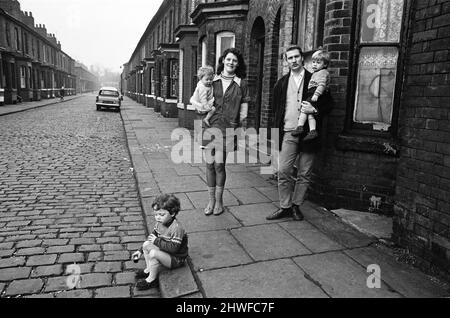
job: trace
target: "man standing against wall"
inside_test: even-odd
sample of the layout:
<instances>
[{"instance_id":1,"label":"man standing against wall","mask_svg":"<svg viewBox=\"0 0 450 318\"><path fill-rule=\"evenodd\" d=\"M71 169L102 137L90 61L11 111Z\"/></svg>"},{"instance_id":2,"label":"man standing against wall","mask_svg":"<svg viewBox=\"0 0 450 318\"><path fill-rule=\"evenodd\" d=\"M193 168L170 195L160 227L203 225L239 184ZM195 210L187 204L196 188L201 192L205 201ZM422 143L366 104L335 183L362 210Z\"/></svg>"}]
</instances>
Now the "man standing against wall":
<instances>
[{"instance_id":1,"label":"man standing against wall","mask_svg":"<svg viewBox=\"0 0 450 318\"><path fill-rule=\"evenodd\" d=\"M268 220L273 220L291 216L298 221L302 221L304 217L300 209L305 200L306 193L311 183L311 179L314 163L321 146L319 137L304 143L303 139L309 131L309 127L305 126L304 132L299 136L295 137L291 134L297 128L298 119L301 111L307 114L313 114L317 122L317 130L320 131L323 117L330 111L333 103L329 92L325 93L317 103L316 108L306 101L308 87L312 74L304 68L304 56L301 48L293 45L286 50L285 56L290 72L278 80L274 88L272 109L274 113L274 128L279 128L280 138L280 146L278 180L278 189L281 208L266 218ZM298 174L296 179L293 175L294 165L297 161Z\"/></svg>"}]
</instances>

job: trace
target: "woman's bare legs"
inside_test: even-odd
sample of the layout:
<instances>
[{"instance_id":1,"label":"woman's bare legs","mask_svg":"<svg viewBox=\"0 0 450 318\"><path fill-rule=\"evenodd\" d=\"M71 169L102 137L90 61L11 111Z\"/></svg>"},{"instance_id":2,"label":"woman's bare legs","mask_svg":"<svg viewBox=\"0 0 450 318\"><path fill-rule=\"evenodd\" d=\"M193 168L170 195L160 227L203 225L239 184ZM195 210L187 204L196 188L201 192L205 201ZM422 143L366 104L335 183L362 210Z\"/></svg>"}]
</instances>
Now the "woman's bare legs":
<instances>
[{"instance_id":1,"label":"woman's bare legs","mask_svg":"<svg viewBox=\"0 0 450 318\"><path fill-rule=\"evenodd\" d=\"M207 160L206 172L206 176L208 188L209 196L209 202L205 210L205 214L209 215L213 213L217 215L221 214L224 210L223 197L224 188L226 180L226 171L225 169L226 153L216 149L211 150L212 160Z\"/></svg>"},{"instance_id":2,"label":"woman's bare legs","mask_svg":"<svg viewBox=\"0 0 450 318\"><path fill-rule=\"evenodd\" d=\"M206 168L206 176L208 188L209 200L208 204L204 211L205 215L211 215L213 212L216 202L215 194L216 192L216 173L214 165L214 163L207 163Z\"/></svg>"},{"instance_id":3,"label":"woman's bare legs","mask_svg":"<svg viewBox=\"0 0 450 318\"><path fill-rule=\"evenodd\" d=\"M213 214L218 215L222 214L224 210L223 197L224 190L226 179L226 168L225 170L226 153L222 151L216 151L214 167L216 176L216 196L215 200L216 202Z\"/></svg>"}]
</instances>

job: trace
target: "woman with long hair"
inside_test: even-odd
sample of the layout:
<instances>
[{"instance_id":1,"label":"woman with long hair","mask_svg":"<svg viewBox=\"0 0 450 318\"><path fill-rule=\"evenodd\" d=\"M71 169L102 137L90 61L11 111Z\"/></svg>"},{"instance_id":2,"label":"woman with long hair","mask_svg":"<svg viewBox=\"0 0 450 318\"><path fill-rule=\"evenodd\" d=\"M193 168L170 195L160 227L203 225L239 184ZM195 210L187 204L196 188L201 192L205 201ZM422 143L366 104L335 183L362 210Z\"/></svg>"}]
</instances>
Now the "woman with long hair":
<instances>
[{"instance_id":1,"label":"woman with long hair","mask_svg":"<svg viewBox=\"0 0 450 318\"><path fill-rule=\"evenodd\" d=\"M205 215L221 215L224 211L223 196L226 179L226 171L225 167L227 154L236 150L236 140L234 137L234 129L238 128L247 117L249 97L247 84L244 79L246 76L246 66L242 54L235 48L231 48L224 51L223 55L220 57L216 75L213 81L214 101L216 110L210 120L210 129L221 132L224 138L215 138L215 135L210 136L210 140L204 140L203 144L206 148L207 154L206 176L209 196L209 201L207 206L204 211ZM208 128L204 135L208 135Z\"/></svg>"}]
</instances>

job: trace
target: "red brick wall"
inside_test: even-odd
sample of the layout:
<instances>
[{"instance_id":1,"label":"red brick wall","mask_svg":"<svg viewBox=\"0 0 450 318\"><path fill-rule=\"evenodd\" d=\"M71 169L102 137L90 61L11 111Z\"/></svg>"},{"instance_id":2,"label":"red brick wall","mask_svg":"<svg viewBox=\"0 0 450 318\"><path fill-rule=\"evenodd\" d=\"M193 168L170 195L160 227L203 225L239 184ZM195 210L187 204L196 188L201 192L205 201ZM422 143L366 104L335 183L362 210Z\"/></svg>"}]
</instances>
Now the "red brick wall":
<instances>
[{"instance_id":1,"label":"red brick wall","mask_svg":"<svg viewBox=\"0 0 450 318\"><path fill-rule=\"evenodd\" d=\"M281 28L275 24L278 11L279 11L283 1L270 1L252 0L249 5L250 9L247 18L247 26L245 34L245 43L251 42L251 33L256 19L259 17L263 18L265 31L264 76L262 87L261 127L268 127L270 118L270 105L272 101L272 95L273 87L278 77L280 61L279 39L277 30ZM246 45L244 53L246 62L248 66L248 79L251 92L256 90L256 86L257 68L251 63L256 63L254 54L251 50L249 45ZM249 118L255 118L255 100L251 101L249 109ZM251 96L254 100L257 96ZM252 125L251 121L248 125Z\"/></svg>"},{"instance_id":2,"label":"red brick wall","mask_svg":"<svg viewBox=\"0 0 450 318\"><path fill-rule=\"evenodd\" d=\"M378 212L392 213L393 208L393 197L395 189L395 174L397 161L395 157L352 151L343 151L336 149L336 137L343 132L347 113L347 87L350 64L350 45L353 4L350 0L335 1L328 0L326 6L324 37L324 46L331 54L333 60L331 69L332 77L331 89L336 102L335 108L327 120L327 126L323 137L325 149L315 172L315 183L310 194L310 198L318 201L330 208L350 208L365 211L371 209L370 200L374 196L383 200ZM250 42L252 28L257 17L263 17L266 32L263 91L261 115L261 127L270 126L272 93L276 80L288 71L283 59L283 53L286 47L292 43L293 17L293 1L270 1L252 0L247 18L246 43ZM249 65L254 57L248 44L245 49L246 60ZM251 73L252 68L250 67L249 79L252 86L252 80L256 75ZM275 19L279 10L281 18L278 26ZM252 110L250 104L250 116Z\"/></svg>"},{"instance_id":3,"label":"red brick wall","mask_svg":"<svg viewBox=\"0 0 450 318\"><path fill-rule=\"evenodd\" d=\"M395 173L398 159L394 156L379 154L373 152L348 149L343 150L338 144L339 135L345 132L347 128L345 124L349 116L347 106L354 101L349 100L347 91L351 69L352 39L353 8L354 2L349 0L336 1L328 0L326 6L324 36L324 48L330 52L332 60L329 70L332 76L331 91L336 103L334 109L328 117L326 123L326 136L322 136L324 145L324 149L318 167L315 172L315 183L310 193L311 199L318 201L330 208L345 208L389 214L393 214L393 197L395 190ZM381 204L377 209L371 202L372 197L381 199Z\"/></svg>"},{"instance_id":4,"label":"red brick wall","mask_svg":"<svg viewBox=\"0 0 450 318\"><path fill-rule=\"evenodd\" d=\"M402 148L397 177L395 213L395 236L398 242L408 247L417 255L421 257L422 265L425 269L434 270L438 267L449 276L450 262L450 149L450 92L449 88L450 58L449 50L450 44L450 1L433 1L417 0L413 18L412 41L406 69L406 87L401 105L400 120L400 133Z\"/></svg>"},{"instance_id":5,"label":"red brick wall","mask_svg":"<svg viewBox=\"0 0 450 318\"><path fill-rule=\"evenodd\" d=\"M192 54L194 54L192 48L198 46L198 42L197 35L186 35L180 43L180 50L182 49L184 52L183 79L183 91L182 102L186 105L190 103L189 101L191 97L193 92L193 88L195 89L197 82L192 83L193 79L194 79L196 74L197 66L192 65L193 58Z\"/></svg>"}]
</instances>

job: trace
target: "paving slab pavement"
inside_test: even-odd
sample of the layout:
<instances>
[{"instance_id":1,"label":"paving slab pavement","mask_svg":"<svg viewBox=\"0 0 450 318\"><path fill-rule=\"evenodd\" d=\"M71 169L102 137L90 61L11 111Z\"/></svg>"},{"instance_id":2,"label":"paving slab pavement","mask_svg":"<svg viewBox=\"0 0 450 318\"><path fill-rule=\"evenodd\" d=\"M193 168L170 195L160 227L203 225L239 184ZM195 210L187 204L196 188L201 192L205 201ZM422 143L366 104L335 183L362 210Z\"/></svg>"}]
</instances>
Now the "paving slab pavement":
<instances>
[{"instance_id":1,"label":"paving slab pavement","mask_svg":"<svg viewBox=\"0 0 450 318\"><path fill-rule=\"evenodd\" d=\"M397 291L406 297L417 298L439 297L448 296L448 292L440 286L431 281L426 275L418 271L414 268L405 264L399 264L390 256L373 247L366 247L343 251L344 253L363 266L366 267L372 264L378 264L382 270L381 275L384 281L393 289Z\"/></svg>"},{"instance_id":2,"label":"paving slab pavement","mask_svg":"<svg viewBox=\"0 0 450 318\"><path fill-rule=\"evenodd\" d=\"M241 242L233 236L228 230L217 230L216 231L192 233L189 235L190 249L189 253L195 271L200 271L228 267L252 263L253 260L243 247L239 243Z\"/></svg>"},{"instance_id":3,"label":"paving slab pavement","mask_svg":"<svg viewBox=\"0 0 450 318\"><path fill-rule=\"evenodd\" d=\"M166 271L160 275L161 295L169 298L186 297L199 298L203 297L246 298L357 297L440 297L450 295L450 287L438 283L415 268L408 268L378 246L375 238L367 236L339 219L329 211L309 201L301 207L306 221L296 222L289 218L269 222L264 218L279 207L277 186L271 175L259 175L262 165L248 164L227 164L227 181L224 199L226 210L221 216L205 216L203 211L208 199L204 164L195 160L202 154L196 142L189 156L193 161L177 164L171 159L171 151L178 141L171 141L171 132L178 128L178 120L165 118L152 110L125 97L122 109L122 115L131 153L143 208L147 216L147 225L150 231L153 225L151 203L155 196L166 191L173 192L181 198L182 210L178 218L188 232L190 255L186 266L173 271ZM374 262L381 267L380 288L369 288L367 282L370 275L366 268ZM181 144L191 144L184 139Z\"/></svg>"},{"instance_id":4,"label":"paving slab pavement","mask_svg":"<svg viewBox=\"0 0 450 318\"><path fill-rule=\"evenodd\" d=\"M260 262L237 267L226 268L209 271L200 272L198 276L201 282L205 293L205 297L210 298L327 298L328 296L322 289L313 282L305 277L305 273L290 259L281 259L264 262Z\"/></svg>"},{"instance_id":5,"label":"paving slab pavement","mask_svg":"<svg viewBox=\"0 0 450 318\"><path fill-rule=\"evenodd\" d=\"M379 298L396 298L402 296L391 289L382 282L380 288L367 288L367 281L368 275L364 268L347 256L341 252L328 252L326 253L300 257L294 259L294 262L300 266L305 272L325 290L330 297L345 298L366 298L370 297Z\"/></svg>"},{"instance_id":6,"label":"paving slab pavement","mask_svg":"<svg viewBox=\"0 0 450 318\"><path fill-rule=\"evenodd\" d=\"M23 102L18 104L6 105L0 106L0 116L8 115L33 109L42 107L70 101L84 96L84 94L80 94L78 95L66 96L63 101L60 101L59 98L43 99L39 101Z\"/></svg>"}]
</instances>

